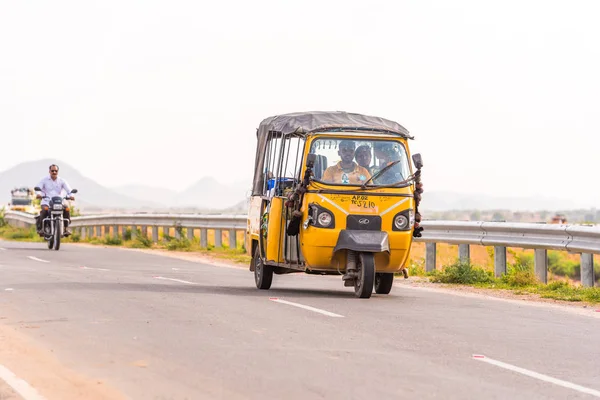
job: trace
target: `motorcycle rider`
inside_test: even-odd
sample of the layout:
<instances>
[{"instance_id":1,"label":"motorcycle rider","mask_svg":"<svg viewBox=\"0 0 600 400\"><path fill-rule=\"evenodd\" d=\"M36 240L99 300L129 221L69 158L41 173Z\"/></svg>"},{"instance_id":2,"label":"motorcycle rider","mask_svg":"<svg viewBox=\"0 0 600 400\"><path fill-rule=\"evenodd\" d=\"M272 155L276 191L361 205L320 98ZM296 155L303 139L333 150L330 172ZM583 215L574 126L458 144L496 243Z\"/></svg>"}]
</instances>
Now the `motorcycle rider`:
<instances>
[{"instance_id":1,"label":"motorcycle rider","mask_svg":"<svg viewBox=\"0 0 600 400\"><path fill-rule=\"evenodd\" d=\"M49 199L54 196L62 196L62 190L65 190L69 196L67 199L72 200L76 199L71 194L71 188L65 179L58 176L59 167L55 164L49 166L49 175L41 179L37 186L42 189L43 195L36 191L36 198L41 199L41 211L37 223L38 235L43 236L42 222L49 214ZM68 228L70 220L70 211L68 207L63 207L63 215L65 228L64 235L68 236L72 233ZM47 197L43 197L44 193Z\"/></svg>"}]
</instances>

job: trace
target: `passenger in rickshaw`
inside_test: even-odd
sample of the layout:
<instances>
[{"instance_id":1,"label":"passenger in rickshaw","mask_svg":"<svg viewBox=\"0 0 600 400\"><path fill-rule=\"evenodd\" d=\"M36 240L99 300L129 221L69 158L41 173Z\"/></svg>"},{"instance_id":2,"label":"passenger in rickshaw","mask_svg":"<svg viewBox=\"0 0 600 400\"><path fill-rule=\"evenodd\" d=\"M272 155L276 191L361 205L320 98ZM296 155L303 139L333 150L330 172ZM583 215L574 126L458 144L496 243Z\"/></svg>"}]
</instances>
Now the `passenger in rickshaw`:
<instances>
[{"instance_id":1,"label":"passenger in rickshaw","mask_svg":"<svg viewBox=\"0 0 600 400\"><path fill-rule=\"evenodd\" d=\"M371 151L371 147L365 144L360 146L356 149L355 156L356 162L361 166L365 168L372 176L375 171L373 169L374 167L370 165L372 158Z\"/></svg>"},{"instance_id":2,"label":"passenger in rickshaw","mask_svg":"<svg viewBox=\"0 0 600 400\"><path fill-rule=\"evenodd\" d=\"M354 162L355 149L356 145L354 141L350 140L342 140L339 145L338 150L338 154L342 159L336 164L331 166L326 169L321 180L328 183L341 184L349 184L360 185L367 181L371 176L368 170Z\"/></svg>"},{"instance_id":3,"label":"passenger in rickshaw","mask_svg":"<svg viewBox=\"0 0 600 400\"><path fill-rule=\"evenodd\" d=\"M401 156L397 145L387 142L376 142L374 145L374 152L375 156L379 161L379 167L373 167L373 174L375 174L387 167L390 166L389 168L375 179L376 183L380 185L387 185L399 182L405 179L402 173L402 169L399 162L392 166L389 165L400 160Z\"/></svg>"}]
</instances>

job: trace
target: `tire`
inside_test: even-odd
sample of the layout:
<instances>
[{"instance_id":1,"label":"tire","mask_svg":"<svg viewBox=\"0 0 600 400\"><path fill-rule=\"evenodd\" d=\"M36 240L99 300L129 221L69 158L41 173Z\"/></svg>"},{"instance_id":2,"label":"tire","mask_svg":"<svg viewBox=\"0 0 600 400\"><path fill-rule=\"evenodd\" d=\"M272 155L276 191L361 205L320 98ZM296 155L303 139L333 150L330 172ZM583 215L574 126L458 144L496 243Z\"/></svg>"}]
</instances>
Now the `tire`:
<instances>
[{"instance_id":1,"label":"tire","mask_svg":"<svg viewBox=\"0 0 600 400\"><path fill-rule=\"evenodd\" d=\"M266 290L270 289L272 283L273 275L273 267L265 265L261 257L260 250L259 246L256 247L253 259L254 265L254 274L256 286L259 289Z\"/></svg>"},{"instance_id":2,"label":"tire","mask_svg":"<svg viewBox=\"0 0 600 400\"><path fill-rule=\"evenodd\" d=\"M375 273L375 292L378 294L389 294L391 290L393 285L394 275L393 273Z\"/></svg>"},{"instance_id":3,"label":"tire","mask_svg":"<svg viewBox=\"0 0 600 400\"><path fill-rule=\"evenodd\" d=\"M56 223L55 227L54 240L54 250L58 251L60 248L60 244L62 233L62 224L60 220L57 220Z\"/></svg>"},{"instance_id":4,"label":"tire","mask_svg":"<svg viewBox=\"0 0 600 400\"><path fill-rule=\"evenodd\" d=\"M360 253L359 255L358 278L355 283L355 293L356 297L361 298L370 298L373 291L374 283L375 270L374 257L372 253Z\"/></svg>"}]
</instances>

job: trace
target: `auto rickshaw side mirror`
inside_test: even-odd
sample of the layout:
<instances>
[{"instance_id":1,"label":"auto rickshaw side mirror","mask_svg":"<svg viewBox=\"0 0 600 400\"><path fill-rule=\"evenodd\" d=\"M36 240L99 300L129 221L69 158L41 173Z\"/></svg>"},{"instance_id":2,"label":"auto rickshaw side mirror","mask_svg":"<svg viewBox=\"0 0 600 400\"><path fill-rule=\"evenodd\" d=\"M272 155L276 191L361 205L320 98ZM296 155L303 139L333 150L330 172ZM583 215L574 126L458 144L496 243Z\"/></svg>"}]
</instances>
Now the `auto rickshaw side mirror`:
<instances>
[{"instance_id":1,"label":"auto rickshaw side mirror","mask_svg":"<svg viewBox=\"0 0 600 400\"><path fill-rule=\"evenodd\" d=\"M307 156L307 160L306 165L311 168L313 167L316 161L317 157L317 155L313 153L309 153Z\"/></svg>"},{"instance_id":2,"label":"auto rickshaw side mirror","mask_svg":"<svg viewBox=\"0 0 600 400\"><path fill-rule=\"evenodd\" d=\"M413 162L415 166L417 169L421 169L423 167L423 163L421 154L419 153L415 153L417 154L412 155Z\"/></svg>"}]
</instances>

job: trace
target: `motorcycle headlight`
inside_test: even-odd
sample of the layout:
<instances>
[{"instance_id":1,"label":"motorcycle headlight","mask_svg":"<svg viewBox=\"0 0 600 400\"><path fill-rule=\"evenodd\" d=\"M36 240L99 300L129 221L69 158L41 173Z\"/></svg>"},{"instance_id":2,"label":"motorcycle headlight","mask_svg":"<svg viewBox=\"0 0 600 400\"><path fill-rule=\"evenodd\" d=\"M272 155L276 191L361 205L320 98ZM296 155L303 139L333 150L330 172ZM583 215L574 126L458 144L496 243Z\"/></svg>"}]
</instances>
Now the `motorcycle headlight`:
<instances>
[{"instance_id":1,"label":"motorcycle headlight","mask_svg":"<svg viewBox=\"0 0 600 400\"><path fill-rule=\"evenodd\" d=\"M62 209L62 205L60 204L54 204L53 207L53 209L58 210Z\"/></svg>"}]
</instances>

